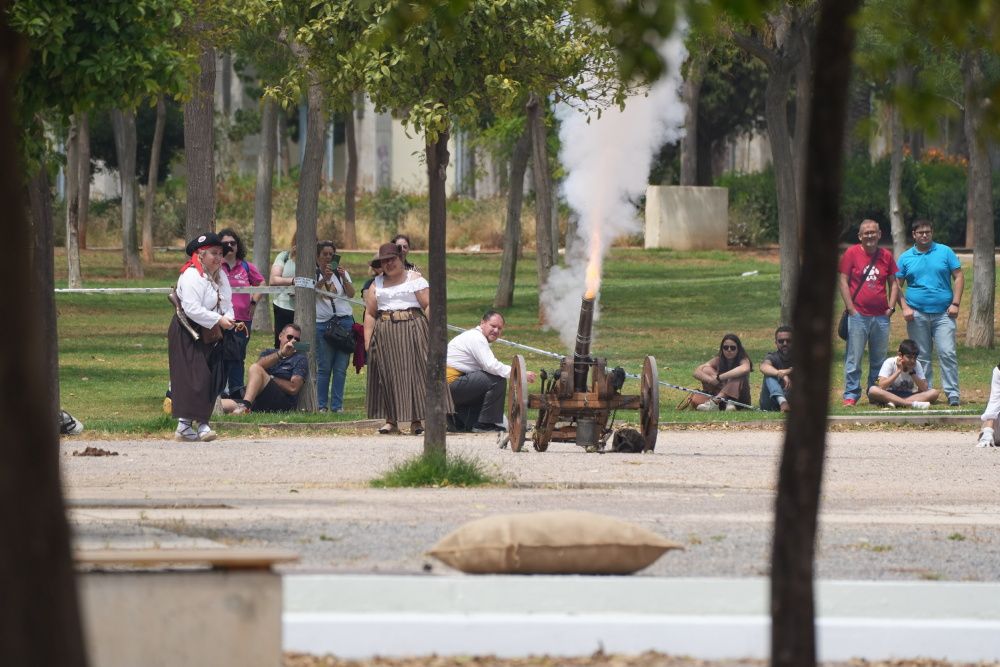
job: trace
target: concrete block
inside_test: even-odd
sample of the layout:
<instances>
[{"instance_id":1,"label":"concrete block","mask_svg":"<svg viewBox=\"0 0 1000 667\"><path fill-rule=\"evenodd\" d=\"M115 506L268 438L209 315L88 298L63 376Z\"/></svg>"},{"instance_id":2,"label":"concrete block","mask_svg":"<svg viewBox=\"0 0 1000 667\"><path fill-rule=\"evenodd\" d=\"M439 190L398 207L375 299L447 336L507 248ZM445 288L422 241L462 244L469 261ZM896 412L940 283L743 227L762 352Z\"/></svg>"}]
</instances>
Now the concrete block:
<instances>
[{"instance_id":1,"label":"concrete block","mask_svg":"<svg viewBox=\"0 0 1000 667\"><path fill-rule=\"evenodd\" d=\"M728 189L719 187L683 186L648 186L646 194L645 225L645 247L684 250L726 249L728 237Z\"/></svg>"},{"instance_id":2,"label":"concrete block","mask_svg":"<svg viewBox=\"0 0 1000 667\"><path fill-rule=\"evenodd\" d=\"M280 575L267 570L234 570L204 569L187 571L107 571L78 573L85 636L91 667L187 667L199 665L218 667L278 667L282 662L282 587Z\"/></svg>"}]
</instances>

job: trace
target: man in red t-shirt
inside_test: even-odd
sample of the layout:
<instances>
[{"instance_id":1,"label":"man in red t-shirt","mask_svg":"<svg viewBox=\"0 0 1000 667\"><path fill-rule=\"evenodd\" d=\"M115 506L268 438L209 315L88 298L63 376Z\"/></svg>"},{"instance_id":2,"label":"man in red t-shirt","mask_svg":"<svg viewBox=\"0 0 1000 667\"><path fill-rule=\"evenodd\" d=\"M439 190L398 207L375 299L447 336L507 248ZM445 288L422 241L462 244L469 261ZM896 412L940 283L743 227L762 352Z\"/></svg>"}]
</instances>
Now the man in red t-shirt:
<instances>
[{"instance_id":1,"label":"man in red t-shirt","mask_svg":"<svg viewBox=\"0 0 1000 667\"><path fill-rule=\"evenodd\" d=\"M891 251L877 246L882 235L878 223L872 220L864 220L859 227L859 243L846 250L839 264L839 290L848 314L848 335L844 367L845 373L844 406L853 407L861 397L860 376L860 363L867 344L869 354L869 372L865 391L876 383L881 365L887 355L891 316L894 312L899 296L899 287L895 276L898 270Z\"/></svg>"}]
</instances>

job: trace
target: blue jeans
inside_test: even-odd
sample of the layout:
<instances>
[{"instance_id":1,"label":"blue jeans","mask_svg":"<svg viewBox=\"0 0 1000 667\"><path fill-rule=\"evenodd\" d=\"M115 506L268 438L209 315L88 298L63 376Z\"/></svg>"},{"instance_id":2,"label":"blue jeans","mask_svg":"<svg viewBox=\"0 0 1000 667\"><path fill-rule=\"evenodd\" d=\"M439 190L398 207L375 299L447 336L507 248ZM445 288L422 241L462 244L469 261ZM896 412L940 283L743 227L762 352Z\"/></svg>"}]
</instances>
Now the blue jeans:
<instances>
[{"instance_id":1,"label":"blue jeans","mask_svg":"<svg viewBox=\"0 0 1000 667\"><path fill-rule=\"evenodd\" d=\"M955 337L957 325L956 320L948 316L947 312L933 314L914 311L914 320L906 323L908 336L916 342L919 347L918 361L922 365L929 387L933 386L932 379L931 352L935 351L940 369L942 388L950 402L960 400L958 368Z\"/></svg>"},{"instance_id":2,"label":"blue jeans","mask_svg":"<svg viewBox=\"0 0 1000 667\"><path fill-rule=\"evenodd\" d=\"M245 389L244 376L244 372L245 360L249 337L249 333L251 323L244 321L247 328L247 333L243 332L233 331L232 334L241 346L240 360L224 360L223 364L224 368L224 374L227 381L228 388L227 395L231 397L241 397ZM230 335L228 331L226 335Z\"/></svg>"},{"instance_id":3,"label":"blue jeans","mask_svg":"<svg viewBox=\"0 0 1000 667\"><path fill-rule=\"evenodd\" d=\"M780 379L773 377L765 376L760 398L760 408L767 411L776 411L780 409L780 403L779 398L785 398L785 389Z\"/></svg>"},{"instance_id":4,"label":"blue jeans","mask_svg":"<svg viewBox=\"0 0 1000 667\"><path fill-rule=\"evenodd\" d=\"M843 397L857 400L872 386L877 382L878 374L882 364L888 356L888 345L890 329L890 320L888 316L864 316L859 313L848 317L848 336L846 348L844 369L845 375L845 386ZM867 344L869 359L869 369L867 383L864 387L860 387L860 369L862 357Z\"/></svg>"},{"instance_id":5,"label":"blue jeans","mask_svg":"<svg viewBox=\"0 0 1000 667\"><path fill-rule=\"evenodd\" d=\"M317 393L318 409L328 408L333 411L342 409L347 370L352 353L334 349L332 345L327 342L323 334L331 321L348 330L354 324L353 316L346 316L337 316L326 322L317 322L316 329Z\"/></svg>"}]
</instances>

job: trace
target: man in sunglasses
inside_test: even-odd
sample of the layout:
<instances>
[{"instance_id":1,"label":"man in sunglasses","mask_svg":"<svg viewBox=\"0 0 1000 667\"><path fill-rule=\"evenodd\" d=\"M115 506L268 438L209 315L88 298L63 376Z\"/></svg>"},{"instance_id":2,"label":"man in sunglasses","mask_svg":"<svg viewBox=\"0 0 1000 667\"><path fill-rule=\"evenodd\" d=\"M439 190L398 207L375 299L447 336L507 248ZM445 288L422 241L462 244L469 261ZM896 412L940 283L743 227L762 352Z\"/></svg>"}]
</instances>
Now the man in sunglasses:
<instances>
[{"instance_id":1,"label":"man in sunglasses","mask_svg":"<svg viewBox=\"0 0 1000 667\"><path fill-rule=\"evenodd\" d=\"M223 399L222 404L223 411L228 414L243 414L251 412L288 412L296 409L299 392L308 376L308 357L294 347L301 339L301 328L295 324L287 324L278 335L282 346L278 349L270 348L262 351L258 359L248 370L248 380L244 398L239 400Z\"/></svg>"},{"instance_id":2,"label":"man in sunglasses","mask_svg":"<svg viewBox=\"0 0 1000 667\"><path fill-rule=\"evenodd\" d=\"M787 397L792 387L792 357L791 353L792 341L792 330L790 326L784 325L776 329L775 334L776 350L767 354L765 358L760 365L760 369L764 377L764 383L761 390L759 403L762 410L788 412L789 408Z\"/></svg>"},{"instance_id":3,"label":"man in sunglasses","mask_svg":"<svg viewBox=\"0 0 1000 667\"><path fill-rule=\"evenodd\" d=\"M919 360L929 385L933 384L931 352L935 350L941 373L941 384L950 406L959 406L960 398L956 340L957 323L964 286L964 277L959 259L951 248L933 241L931 223L925 220L916 220L911 227L914 245L899 256L897 278L906 285L905 292L900 295L900 302L909 338L915 341L919 348Z\"/></svg>"}]
</instances>

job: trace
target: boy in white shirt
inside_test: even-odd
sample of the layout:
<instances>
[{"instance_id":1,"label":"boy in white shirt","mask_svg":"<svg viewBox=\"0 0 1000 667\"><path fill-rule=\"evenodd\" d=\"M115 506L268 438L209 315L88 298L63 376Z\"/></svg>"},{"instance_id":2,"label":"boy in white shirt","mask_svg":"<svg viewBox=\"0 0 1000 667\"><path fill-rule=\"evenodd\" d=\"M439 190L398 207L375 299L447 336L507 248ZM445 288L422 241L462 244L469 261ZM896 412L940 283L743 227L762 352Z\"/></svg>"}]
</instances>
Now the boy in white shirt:
<instances>
[{"instance_id":1,"label":"boy in white shirt","mask_svg":"<svg viewBox=\"0 0 1000 667\"><path fill-rule=\"evenodd\" d=\"M886 359L883 363L878 376L877 384L872 386L868 392L869 401L883 403L890 407L907 407L926 410L939 398L939 391L929 387L922 366L916 361L920 350L912 339L905 339L900 343L897 356Z\"/></svg>"}]
</instances>

